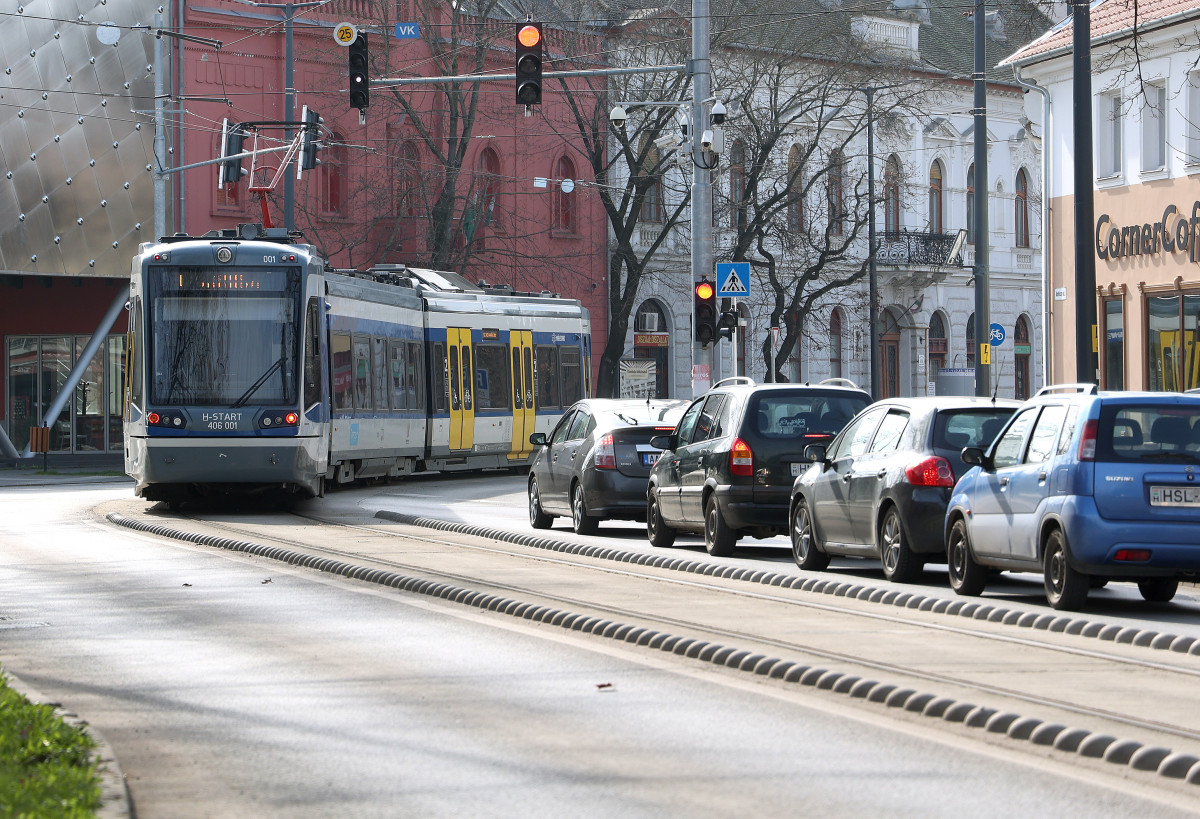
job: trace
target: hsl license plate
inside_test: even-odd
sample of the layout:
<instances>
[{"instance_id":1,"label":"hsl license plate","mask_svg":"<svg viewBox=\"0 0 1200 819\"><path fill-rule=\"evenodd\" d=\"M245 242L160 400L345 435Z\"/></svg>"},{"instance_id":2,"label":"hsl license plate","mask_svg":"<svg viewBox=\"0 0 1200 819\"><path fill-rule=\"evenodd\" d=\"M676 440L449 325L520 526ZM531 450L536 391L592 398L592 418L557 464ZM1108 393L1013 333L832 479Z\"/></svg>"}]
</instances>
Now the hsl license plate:
<instances>
[{"instance_id":1,"label":"hsl license plate","mask_svg":"<svg viewBox=\"0 0 1200 819\"><path fill-rule=\"evenodd\" d=\"M660 454L658 451L648 452L643 451L641 454L642 463L644 466L651 467L655 464Z\"/></svg>"},{"instance_id":2,"label":"hsl license plate","mask_svg":"<svg viewBox=\"0 0 1200 819\"><path fill-rule=\"evenodd\" d=\"M1165 486L1151 485L1150 490L1150 505L1155 506L1200 507L1200 486Z\"/></svg>"}]
</instances>

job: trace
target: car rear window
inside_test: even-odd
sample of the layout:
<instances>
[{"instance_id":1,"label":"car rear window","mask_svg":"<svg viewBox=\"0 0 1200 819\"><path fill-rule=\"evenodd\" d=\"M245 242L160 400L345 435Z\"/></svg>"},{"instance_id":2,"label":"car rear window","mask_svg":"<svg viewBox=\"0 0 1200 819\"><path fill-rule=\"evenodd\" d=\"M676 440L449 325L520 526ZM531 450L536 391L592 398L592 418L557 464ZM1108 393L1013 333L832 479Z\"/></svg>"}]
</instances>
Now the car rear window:
<instances>
[{"instance_id":1,"label":"car rear window","mask_svg":"<svg viewBox=\"0 0 1200 819\"><path fill-rule=\"evenodd\" d=\"M1193 406L1144 404L1146 405L1109 405L1102 407L1097 432L1096 459L1104 461L1126 461L1172 463L1200 463L1200 404Z\"/></svg>"},{"instance_id":2,"label":"car rear window","mask_svg":"<svg viewBox=\"0 0 1200 819\"><path fill-rule=\"evenodd\" d=\"M940 411L935 418L933 437L933 448L958 451L965 447L986 447L991 444L1004 425L1013 414L1014 408L984 408L980 409L948 410Z\"/></svg>"},{"instance_id":3,"label":"car rear window","mask_svg":"<svg viewBox=\"0 0 1200 819\"><path fill-rule=\"evenodd\" d=\"M764 438L789 439L803 437L827 437L835 435L859 412L870 403L865 394L861 395L810 390L792 392L772 391L754 394L747 410L746 426Z\"/></svg>"}]
</instances>

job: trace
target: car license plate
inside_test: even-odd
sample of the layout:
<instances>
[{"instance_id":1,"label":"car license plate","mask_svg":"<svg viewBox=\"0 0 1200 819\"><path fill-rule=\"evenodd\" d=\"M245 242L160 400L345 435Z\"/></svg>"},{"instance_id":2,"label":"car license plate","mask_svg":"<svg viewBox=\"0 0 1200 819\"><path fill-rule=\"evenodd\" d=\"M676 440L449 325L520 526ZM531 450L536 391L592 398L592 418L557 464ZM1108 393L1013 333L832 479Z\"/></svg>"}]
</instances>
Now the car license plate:
<instances>
[{"instance_id":1,"label":"car license plate","mask_svg":"<svg viewBox=\"0 0 1200 819\"><path fill-rule=\"evenodd\" d=\"M803 471L807 464L802 462L793 462L790 464L791 476L795 477L799 476Z\"/></svg>"},{"instance_id":2,"label":"car license plate","mask_svg":"<svg viewBox=\"0 0 1200 819\"><path fill-rule=\"evenodd\" d=\"M660 453L656 451L652 452L642 452L641 455L643 466L652 467L656 462Z\"/></svg>"},{"instance_id":3,"label":"car license plate","mask_svg":"<svg viewBox=\"0 0 1200 819\"><path fill-rule=\"evenodd\" d=\"M1150 505L1155 506L1200 507L1200 486L1159 486L1151 485L1150 490Z\"/></svg>"}]
</instances>

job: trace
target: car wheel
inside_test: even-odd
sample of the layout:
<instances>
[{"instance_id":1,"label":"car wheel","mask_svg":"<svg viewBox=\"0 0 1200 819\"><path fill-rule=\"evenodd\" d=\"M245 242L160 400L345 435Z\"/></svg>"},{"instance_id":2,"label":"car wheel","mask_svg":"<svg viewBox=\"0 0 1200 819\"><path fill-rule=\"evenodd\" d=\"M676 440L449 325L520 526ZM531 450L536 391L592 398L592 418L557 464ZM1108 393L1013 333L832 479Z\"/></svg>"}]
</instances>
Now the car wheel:
<instances>
[{"instance_id":1,"label":"car wheel","mask_svg":"<svg viewBox=\"0 0 1200 819\"><path fill-rule=\"evenodd\" d=\"M594 534L598 527L598 519L587 513L583 490L581 485L577 483L574 487L572 493L572 519L573 529L577 534L586 535Z\"/></svg>"},{"instance_id":2,"label":"car wheel","mask_svg":"<svg viewBox=\"0 0 1200 819\"><path fill-rule=\"evenodd\" d=\"M535 529L548 529L552 526L553 516L545 512L541 506L539 488L536 478L531 478L528 487L528 508L530 524Z\"/></svg>"},{"instance_id":3,"label":"car wheel","mask_svg":"<svg viewBox=\"0 0 1200 819\"><path fill-rule=\"evenodd\" d=\"M893 582L908 583L918 579L923 568L924 561L911 551L907 542L898 512L895 507L889 507L879 528L877 542L881 557L885 577Z\"/></svg>"},{"instance_id":4,"label":"car wheel","mask_svg":"<svg viewBox=\"0 0 1200 819\"><path fill-rule=\"evenodd\" d=\"M659 548L666 548L672 546L676 538L676 530L665 523L660 516L658 501L655 495L651 493L648 498L647 509L647 536L652 546Z\"/></svg>"},{"instance_id":5,"label":"car wheel","mask_svg":"<svg viewBox=\"0 0 1200 819\"><path fill-rule=\"evenodd\" d=\"M987 570L976 562L972 554L965 521L960 518L953 525L947 543L948 578L951 586L957 594L967 596L979 596L985 587L988 574Z\"/></svg>"},{"instance_id":6,"label":"car wheel","mask_svg":"<svg viewBox=\"0 0 1200 819\"><path fill-rule=\"evenodd\" d=\"M708 555L721 557L732 555L739 535L728 526L726 522L714 495L709 498L705 508L704 535L705 547Z\"/></svg>"},{"instance_id":7,"label":"car wheel","mask_svg":"<svg viewBox=\"0 0 1200 819\"><path fill-rule=\"evenodd\" d=\"M797 566L803 570L816 571L824 570L829 565L830 556L818 547L810 510L805 500L801 500L796 504L793 514L791 524L792 556Z\"/></svg>"},{"instance_id":8,"label":"car wheel","mask_svg":"<svg viewBox=\"0 0 1200 819\"><path fill-rule=\"evenodd\" d=\"M1170 578L1151 578L1137 582L1139 591L1144 599L1149 602L1169 602L1176 594L1178 587L1178 580Z\"/></svg>"},{"instance_id":9,"label":"car wheel","mask_svg":"<svg viewBox=\"0 0 1200 819\"><path fill-rule=\"evenodd\" d=\"M1078 610L1084 607L1089 589L1090 582L1088 577L1072 568L1068 563L1066 551L1066 540L1061 530L1055 529L1048 534L1044 548L1044 584L1047 600L1055 610Z\"/></svg>"}]
</instances>

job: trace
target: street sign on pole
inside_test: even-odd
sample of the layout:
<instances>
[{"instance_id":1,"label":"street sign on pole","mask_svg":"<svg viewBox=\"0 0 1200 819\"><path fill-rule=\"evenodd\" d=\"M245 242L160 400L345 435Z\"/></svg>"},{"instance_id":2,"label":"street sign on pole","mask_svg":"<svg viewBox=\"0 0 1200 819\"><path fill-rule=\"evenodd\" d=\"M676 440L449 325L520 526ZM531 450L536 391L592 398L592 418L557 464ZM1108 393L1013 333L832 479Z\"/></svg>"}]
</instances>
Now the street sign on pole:
<instances>
[{"instance_id":1,"label":"street sign on pole","mask_svg":"<svg viewBox=\"0 0 1200 819\"><path fill-rule=\"evenodd\" d=\"M347 22L342 22L334 27L334 35L335 41L339 46L348 47L357 39L358 31L354 24Z\"/></svg>"},{"instance_id":2,"label":"street sign on pole","mask_svg":"<svg viewBox=\"0 0 1200 819\"><path fill-rule=\"evenodd\" d=\"M993 346L998 346L1002 344L1006 337L1006 333L1002 324L998 323L991 323L990 328L990 344Z\"/></svg>"},{"instance_id":3,"label":"street sign on pole","mask_svg":"<svg viewBox=\"0 0 1200 819\"><path fill-rule=\"evenodd\" d=\"M716 263L716 275L718 287L717 296L724 297L745 298L749 295L750 275L750 266L748 262L740 262L736 263Z\"/></svg>"}]
</instances>

